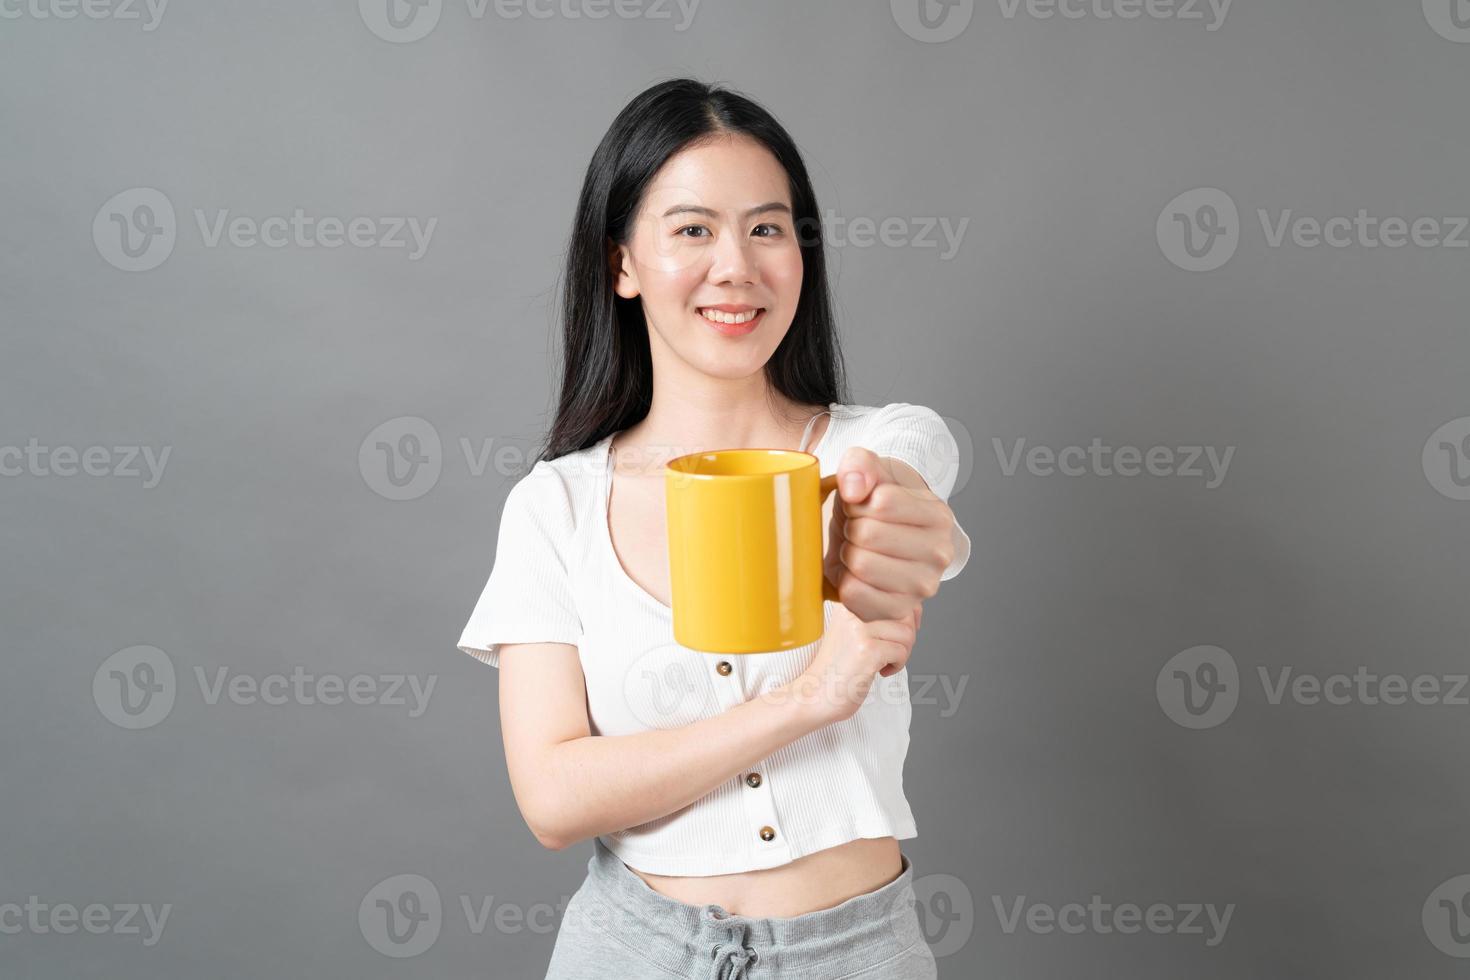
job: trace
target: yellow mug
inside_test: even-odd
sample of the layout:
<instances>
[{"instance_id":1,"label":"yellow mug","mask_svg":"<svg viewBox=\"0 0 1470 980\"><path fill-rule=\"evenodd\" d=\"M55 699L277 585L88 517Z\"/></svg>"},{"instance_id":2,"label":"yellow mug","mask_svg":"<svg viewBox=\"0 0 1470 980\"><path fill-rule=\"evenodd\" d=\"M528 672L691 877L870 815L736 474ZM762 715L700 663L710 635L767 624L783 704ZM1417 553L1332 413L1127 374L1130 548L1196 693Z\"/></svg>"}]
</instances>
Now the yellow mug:
<instances>
[{"instance_id":1,"label":"yellow mug","mask_svg":"<svg viewBox=\"0 0 1470 980\"><path fill-rule=\"evenodd\" d=\"M823 601L840 601L835 587L824 577L822 511L826 496L836 489L836 476L820 477L818 457L802 451L771 449L725 449L679 456L665 465L666 513L674 636L677 643L697 651L730 654L769 652L801 647L820 638L825 628Z\"/></svg>"}]
</instances>

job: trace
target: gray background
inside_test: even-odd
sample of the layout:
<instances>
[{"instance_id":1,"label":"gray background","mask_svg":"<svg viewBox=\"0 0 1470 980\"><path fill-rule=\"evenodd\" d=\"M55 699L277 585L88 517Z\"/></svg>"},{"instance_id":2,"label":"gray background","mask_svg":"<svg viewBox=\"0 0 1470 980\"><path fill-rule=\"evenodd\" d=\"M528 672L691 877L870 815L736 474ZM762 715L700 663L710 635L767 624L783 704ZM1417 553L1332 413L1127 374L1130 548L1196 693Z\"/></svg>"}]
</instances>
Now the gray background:
<instances>
[{"instance_id":1,"label":"gray background","mask_svg":"<svg viewBox=\"0 0 1470 980\"><path fill-rule=\"evenodd\" d=\"M1468 967L1434 945L1420 914L1440 884L1468 872L1465 706L1269 703L1256 672L1454 674L1467 666L1470 503L1438 491L1420 453L1438 426L1468 415L1467 249L1269 246L1255 212L1413 218L1470 214L1464 175L1470 47L1438 34L1417 2L1236 0L1225 20L1042 18L981 1L964 31L940 44L909 35L887 2L704 0L685 31L673 17L511 19L446 0L435 30L411 44L380 39L353 2L171 3L154 31L124 19L0 18L1 446L172 446L162 481L24 471L0 479L5 684L0 685L0 902L172 904L160 942L119 934L0 933L4 977L540 977L555 923L471 929L459 897L523 911L564 900L581 882L590 842L556 854L537 847L511 797L499 738L496 673L453 648L491 564L501 502L520 467L467 467L458 440L529 450L551 420L552 288L582 174L594 146L625 100L658 79L684 73L731 84L769 105L802 145L823 207L843 217L970 220L960 250L835 242L830 261L857 402L929 404L974 448L951 504L976 543L969 568L930 603L910 671L967 687L953 711L935 687L915 710L906 782L921 834L907 843L944 977L1453 977ZM395 248L206 247L193 212L267 215L439 219L420 261ZM1237 447L1220 488L1189 477L1005 474L991 440L1061 448L1096 438L1113 445ZM1088 902L1236 905L1223 943L1198 935L1004 930L994 904ZM426 712L389 705L207 702L194 669L260 678L298 668L315 675L435 678ZM358 923L358 907L380 881L407 873L432 880L445 907L437 941L413 959L380 955ZM151 272L121 271L92 239L93 218L116 193L156 187L178 212L174 251ZM1225 723L1195 731L1170 719L1154 683L1171 656L1208 643L1239 665L1238 705ZM1236 254L1210 273L1176 268L1154 227L1174 196L1219 187L1240 207ZM91 683L110 655L138 644L159 648L177 672L171 712L139 731L111 722ZM411 500L390 500L358 450L377 425L422 417L442 439L439 479Z\"/></svg>"}]
</instances>

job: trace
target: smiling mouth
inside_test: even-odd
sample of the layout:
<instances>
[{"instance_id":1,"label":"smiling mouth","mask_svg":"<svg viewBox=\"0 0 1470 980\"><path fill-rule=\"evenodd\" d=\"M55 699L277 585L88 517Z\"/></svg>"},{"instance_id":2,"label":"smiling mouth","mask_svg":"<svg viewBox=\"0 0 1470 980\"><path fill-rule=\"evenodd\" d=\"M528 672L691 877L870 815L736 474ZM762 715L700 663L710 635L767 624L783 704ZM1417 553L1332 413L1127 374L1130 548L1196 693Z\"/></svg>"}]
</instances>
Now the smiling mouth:
<instances>
[{"instance_id":1,"label":"smiling mouth","mask_svg":"<svg viewBox=\"0 0 1470 980\"><path fill-rule=\"evenodd\" d=\"M699 314L712 323L720 325L735 326L741 326L752 322L765 312L765 308L751 308L742 312L734 313L708 307L703 307L698 309Z\"/></svg>"}]
</instances>

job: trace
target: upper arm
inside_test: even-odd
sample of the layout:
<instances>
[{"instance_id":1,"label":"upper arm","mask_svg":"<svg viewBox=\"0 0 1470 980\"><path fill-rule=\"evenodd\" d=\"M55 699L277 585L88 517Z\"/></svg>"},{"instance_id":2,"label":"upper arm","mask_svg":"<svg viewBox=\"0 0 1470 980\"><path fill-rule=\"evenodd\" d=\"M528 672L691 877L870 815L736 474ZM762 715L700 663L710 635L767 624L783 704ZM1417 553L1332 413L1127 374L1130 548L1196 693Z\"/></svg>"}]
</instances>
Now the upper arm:
<instances>
[{"instance_id":1,"label":"upper arm","mask_svg":"<svg viewBox=\"0 0 1470 980\"><path fill-rule=\"evenodd\" d=\"M499 646L500 689L499 702L502 735L508 772L516 802L531 829L544 844L554 845L546 831L549 811L555 806L549 753L561 742L590 735L585 683L577 648L569 643L506 643Z\"/></svg>"},{"instance_id":2,"label":"upper arm","mask_svg":"<svg viewBox=\"0 0 1470 980\"><path fill-rule=\"evenodd\" d=\"M552 846L544 830L557 813L555 776L548 754L557 743L590 734L585 685L578 652L581 624L572 572L573 524L567 490L560 477L542 462L512 488L503 506L493 567L460 637L458 648L501 671L499 698L503 741L513 792L526 823L543 843Z\"/></svg>"}]
</instances>

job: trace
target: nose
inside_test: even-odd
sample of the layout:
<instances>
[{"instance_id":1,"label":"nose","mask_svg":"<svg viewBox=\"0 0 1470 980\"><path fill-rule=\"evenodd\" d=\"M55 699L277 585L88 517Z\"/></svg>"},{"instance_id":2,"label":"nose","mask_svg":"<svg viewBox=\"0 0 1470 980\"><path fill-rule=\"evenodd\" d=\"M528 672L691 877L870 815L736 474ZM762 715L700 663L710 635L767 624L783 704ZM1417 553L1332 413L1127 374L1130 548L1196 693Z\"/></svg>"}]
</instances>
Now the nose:
<instances>
[{"instance_id":1,"label":"nose","mask_svg":"<svg viewBox=\"0 0 1470 980\"><path fill-rule=\"evenodd\" d=\"M749 240L738 234L728 234L720 237L714 245L712 262L709 272L709 282L718 285L752 285L758 281L758 267L750 251L751 246Z\"/></svg>"}]
</instances>

